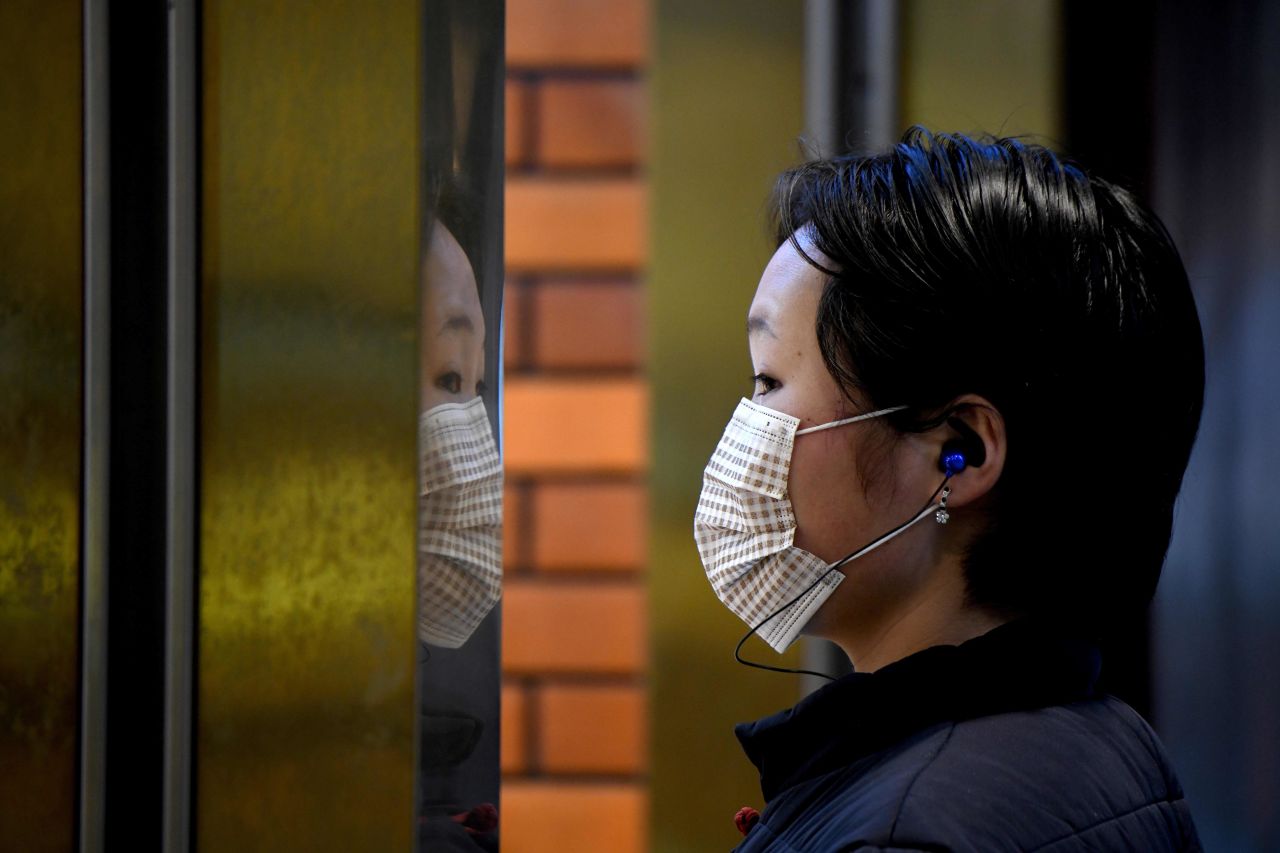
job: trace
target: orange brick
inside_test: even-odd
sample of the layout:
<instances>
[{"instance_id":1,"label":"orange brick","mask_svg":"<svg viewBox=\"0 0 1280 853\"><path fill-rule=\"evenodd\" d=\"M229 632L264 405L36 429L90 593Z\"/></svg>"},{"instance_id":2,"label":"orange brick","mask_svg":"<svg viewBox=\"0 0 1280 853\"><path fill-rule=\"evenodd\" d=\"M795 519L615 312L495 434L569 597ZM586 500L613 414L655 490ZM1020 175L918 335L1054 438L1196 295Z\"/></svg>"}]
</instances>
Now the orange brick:
<instances>
[{"instance_id":1,"label":"orange brick","mask_svg":"<svg viewBox=\"0 0 1280 853\"><path fill-rule=\"evenodd\" d=\"M528 298L523 287L509 280L504 287L502 327L503 339L503 361L506 368L523 366L528 359L528 344L526 340L524 315Z\"/></svg>"},{"instance_id":2,"label":"orange brick","mask_svg":"<svg viewBox=\"0 0 1280 853\"><path fill-rule=\"evenodd\" d=\"M643 0L508 0L506 7L506 60L509 67L585 66L606 67L635 67L643 64L649 52L649 4Z\"/></svg>"},{"instance_id":3,"label":"orange brick","mask_svg":"<svg viewBox=\"0 0 1280 853\"><path fill-rule=\"evenodd\" d=\"M568 379L513 378L506 383L504 394L504 433L505 463L509 474L560 472L611 472L634 473L644 469L648 456L648 391L642 379Z\"/></svg>"},{"instance_id":4,"label":"orange brick","mask_svg":"<svg viewBox=\"0 0 1280 853\"><path fill-rule=\"evenodd\" d=\"M527 537L524 524L525 514L524 494L521 489L509 485L504 488L503 497L503 568L520 567L529 561L524 551L524 543Z\"/></svg>"},{"instance_id":5,"label":"orange brick","mask_svg":"<svg viewBox=\"0 0 1280 853\"><path fill-rule=\"evenodd\" d=\"M519 270L604 269L630 271L641 267L647 255L646 190L640 178L575 178L511 177L506 182L505 207L505 231L506 261L509 268Z\"/></svg>"},{"instance_id":6,"label":"orange brick","mask_svg":"<svg viewBox=\"0 0 1280 853\"><path fill-rule=\"evenodd\" d=\"M637 687L588 687L546 686L538 692L538 706L540 765L543 770L554 773L601 773L630 774L642 772L648 756L644 689Z\"/></svg>"},{"instance_id":7,"label":"orange brick","mask_svg":"<svg viewBox=\"0 0 1280 853\"><path fill-rule=\"evenodd\" d=\"M532 502L533 518L532 564L538 569L551 571L590 569L635 570L644 567L647 541L647 496L643 486L635 484L598 483L594 484L541 484L534 489Z\"/></svg>"},{"instance_id":8,"label":"orange brick","mask_svg":"<svg viewBox=\"0 0 1280 853\"><path fill-rule=\"evenodd\" d=\"M526 694L524 689L515 685L503 685L501 692L501 722L500 751L501 771L505 774L515 774L523 772L527 766L526 735L527 714L526 709Z\"/></svg>"},{"instance_id":9,"label":"orange brick","mask_svg":"<svg viewBox=\"0 0 1280 853\"><path fill-rule=\"evenodd\" d=\"M531 357L537 365L548 367L637 367L643 361L643 296L639 287L632 284L607 284L568 282L548 282L536 286L529 294L534 323Z\"/></svg>"},{"instance_id":10,"label":"orange brick","mask_svg":"<svg viewBox=\"0 0 1280 853\"><path fill-rule=\"evenodd\" d=\"M528 127L526 121L529 107L527 87L519 81L505 80L504 139L505 162L509 166L522 164L528 160Z\"/></svg>"},{"instance_id":11,"label":"orange brick","mask_svg":"<svg viewBox=\"0 0 1280 853\"><path fill-rule=\"evenodd\" d=\"M643 670L646 656L646 628L643 590L639 585L623 586L541 584L535 581L511 581L504 586L502 662L509 673L554 672L578 672L632 674Z\"/></svg>"},{"instance_id":12,"label":"orange brick","mask_svg":"<svg viewBox=\"0 0 1280 853\"><path fill-rule=\"evenodd\" d=\"M648 847L647 831L648 805L646 793L640 785L526 782L508 781L501 786L502 850L506 853L641 853Z\"/></svg>"},{"instance_id":13,"label":"orange brick","mask_svg":"<svg viewBox=\"0 0 1280 853\"><path fill-rule=\"evenodd\" d=\"M540 88L537 99L539 114L537 148L537 159L544 165L567 167L588 166L627 166L639 163L643 158L645 103L642 85L634 80L606 80L602 81L549 81Z\"/></svg>"}]
</instances>

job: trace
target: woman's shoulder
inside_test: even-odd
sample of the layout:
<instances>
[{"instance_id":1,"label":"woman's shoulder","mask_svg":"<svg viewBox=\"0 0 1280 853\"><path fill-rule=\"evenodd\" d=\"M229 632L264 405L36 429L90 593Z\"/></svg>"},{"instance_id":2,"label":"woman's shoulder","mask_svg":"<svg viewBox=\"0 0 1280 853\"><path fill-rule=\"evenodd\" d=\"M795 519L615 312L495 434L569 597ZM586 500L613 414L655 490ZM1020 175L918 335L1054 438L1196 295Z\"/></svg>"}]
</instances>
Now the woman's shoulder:
<instances>
[{"instance_id":1,"label":"woman's shoulder","mask_svg":"<svg viewBox=\"0 0 1280 853\"><path fill-rule=\"evenodd\" d=\"M887 842L910 848L912 843L943 842L952 850L1049 850L1094 849L1195 850L1199 846L1183 790L1165 750L1155 732L1132 708L1114 696L1103 697L1027 711L1012 711L950 724L932 750L912 746L915 774L901 796Z\"/></svg>"},{"instance_id":2,"label":"woman's shoulder","mask_svg":"<svg viewBox=\"0 0 1280 853\"><path fill-rule=\"evenodd\" d=\"M1026 711L1012 711L955 722L945 743L921 770L917 786L941 783L954 776L964 776L974 784L974 770L982 769L982 781L997 787L1013 776L1032 790L1043 788L1061 795L1059 782L1070 780L1078 791L1129 789L1135 797L1155 793L1179 797L1182 792L1164 746L1147 722L1125 702L1110 695Z\"/></svg>"},{"instance_id":3,"label":"woman's shoulder","mask_svg":"<svg viewBox=\"0 0 1280 853\"><path fill-rule=\"evenodd\" d=\"M797 848L835 850L882 847L961 850L1111 849L1108 840L1116 840L1121 849L1199 850L1182 790L1159 738L1136 712L1112 696L1027 711L1014 711L934 726L888 749L786 793L765 812L769 835L820 838L819 846ZM1136 847L1124 839L1142 839Z\"/></svg>"},{"instance_id":4,"label":"woman's shoulder","mask_svg":"<svg viewBox=\"0 0 1280 853\"><path fill-rule=\"evenodd\" d=\"M1163 745L1151 727L1122 700L1109 696L1034 710L1010 712L955 723L933 755L919 756L918 771L896 814L896 835L911 835L915 829L942 837L965 837L977 831L1021 849L1080 841L1083 833L1102 840L1117 832L1120 837L1150 837L1143 850L1189 849L1185 841L1195 836L1181 786ZM1166 838L1170 826L1180 827L1172 838Z\"/></svg>"}]
</instances>

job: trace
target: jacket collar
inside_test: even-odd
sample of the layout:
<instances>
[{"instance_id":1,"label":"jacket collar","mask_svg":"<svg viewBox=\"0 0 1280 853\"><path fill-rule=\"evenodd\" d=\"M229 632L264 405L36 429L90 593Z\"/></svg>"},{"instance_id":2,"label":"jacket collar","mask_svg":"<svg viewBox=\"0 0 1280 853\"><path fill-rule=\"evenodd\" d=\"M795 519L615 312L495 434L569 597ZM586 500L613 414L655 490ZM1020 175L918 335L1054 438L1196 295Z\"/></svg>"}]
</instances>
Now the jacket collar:
<instances>
[{"instance_id":1,"label":"jacket collar","mask_svg":"<svg viewBox=\"0 0 1280 853\"><path fill-rule=\"evenodd\" d=\"M734 730L748 758L760 769L762 790L766 801L793 785L831 771L886 748L934 724L1071 702L1092 697L1102 661L1096 645L1039 623L1017 619L959 645L930 647L871 673L853 673L825 685L789 709L754 722L738 724Z\"/></svg>"}]
</instances>

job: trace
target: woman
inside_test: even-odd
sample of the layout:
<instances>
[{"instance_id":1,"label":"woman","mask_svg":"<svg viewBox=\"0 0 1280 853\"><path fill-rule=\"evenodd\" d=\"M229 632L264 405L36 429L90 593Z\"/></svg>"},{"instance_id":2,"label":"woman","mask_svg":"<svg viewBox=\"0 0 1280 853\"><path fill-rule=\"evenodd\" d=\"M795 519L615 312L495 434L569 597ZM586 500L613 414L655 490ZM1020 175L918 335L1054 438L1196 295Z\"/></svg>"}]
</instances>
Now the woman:
<instances>
[{"instance_id":1,"label":"woman","mask_svg":"<svg viewBox=\"0 0 1280 853\"><path fill-rule=\"evenodd\" d=\"M802 633L831 640L846 652L856 671L827 685L785 712L737 728L747 756L759 767L766 809L739 813L743 850L1196 850L1200 844L1181 788L1157 737L1134 710L1098 689L1100 632L1141 616L1155 588L1171 534L1174 503L1198 426L1205 384L1202 336L1185 270L1162 224L1130 194L1043 148L1016 140L931 133L917 126L888 154L810 162L781 176L773 198L778 247L761 280L747 319L755 392L740 404L705 472L694 530L709 579L719 598L779 652Z\"/></svg>"}]
</instances>

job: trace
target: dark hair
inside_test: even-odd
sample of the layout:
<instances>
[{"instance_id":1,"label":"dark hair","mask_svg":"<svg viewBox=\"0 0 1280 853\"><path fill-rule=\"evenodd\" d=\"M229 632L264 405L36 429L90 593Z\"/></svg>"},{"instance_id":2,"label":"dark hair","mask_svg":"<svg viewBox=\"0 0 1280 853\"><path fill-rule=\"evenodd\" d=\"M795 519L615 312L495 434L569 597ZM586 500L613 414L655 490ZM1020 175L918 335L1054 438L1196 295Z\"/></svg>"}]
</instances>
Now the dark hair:
<instances>
[{"instance_id":1,"label":"dark hair","mask_svg":"<svg viewBox=\"0 0 1280 853\"><path fill-rule=\"evenodd\" d=\"M472 267L478 286L482 280L482 270L479 262L483 259L481 250L482 226L478 212L480 198L465 182L455 175L437 175L433 173L428 178L425 229L422 246L429 245L433 228L437 223L446 228L458 242Z\"/></svg>"},{"instance_id":2,"label":"dark hair","mask_svg":"<svg viewBox=\"0 0 1280 853\"><path fill-rule=\"evenodd\" d=\"M1204 353L1199 319L1183 264L1163 224L1136 197L1044 147L1009 138L931 132L916 125L887 153L812 161L784 173L776 182L771 207L777 245L787 240L829 277L819 303L816 332L826 366L851 397L855 389L872 408L908 405L886 419L898 433L921 432L944 423L947 405L966 392L988 398L1005 419L1008 445L1003 473L991 493L988 523L964 556L964 569L970 601L1004 614L1050 616L1095 629L1150 602L1172 532L1173 508L1199 424L1204 390ZM830 262L828 269L800 246L800 230Z\"/></svg>"}]
</instances>

